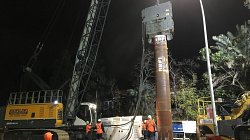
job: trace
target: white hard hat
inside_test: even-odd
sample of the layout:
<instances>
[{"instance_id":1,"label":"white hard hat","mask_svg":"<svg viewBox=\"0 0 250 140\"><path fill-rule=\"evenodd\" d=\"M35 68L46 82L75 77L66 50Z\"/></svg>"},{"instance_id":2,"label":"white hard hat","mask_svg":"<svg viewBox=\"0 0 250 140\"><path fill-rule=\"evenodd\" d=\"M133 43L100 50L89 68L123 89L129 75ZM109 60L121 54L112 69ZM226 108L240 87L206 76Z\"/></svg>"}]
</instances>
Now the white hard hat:
<instances>
[{"instance_id":1,"label":"white hard hat","mask_svg":"<svg viewBox=\"0 0 250 140\"><path fill-rule=\"evenodd\" d=\"M89 124L89 121L86 121L86 124Z\"/></svg>"},{"instance_id":2,"label":"white hard hat","mask_svg":"<svg viewBox=\"0 0 250 140\"><path fill-rule=\"evenodd\" d=\"M148 115L148 118L151 119L153 117L150 115Z\"/></svg>"},{"instance_id":3,"label":"white hard hat","mask_svg":"<svg viewBox=\"0 0 250 140\"><path fill-rule=\"evenodd\" d=\"M50 135L54 135L49 131L45 133L48 134L49 132Z\"/></svg>"},{"instance_id":4,"label":"white hard hat","mask_svg":"<svg viewBox=\"0 0 250 140\"><path fill-rule=\"evenodd\" d=\"M98 122L101 122L101 119L98 119Z\"/></svg>"}]
</instances>

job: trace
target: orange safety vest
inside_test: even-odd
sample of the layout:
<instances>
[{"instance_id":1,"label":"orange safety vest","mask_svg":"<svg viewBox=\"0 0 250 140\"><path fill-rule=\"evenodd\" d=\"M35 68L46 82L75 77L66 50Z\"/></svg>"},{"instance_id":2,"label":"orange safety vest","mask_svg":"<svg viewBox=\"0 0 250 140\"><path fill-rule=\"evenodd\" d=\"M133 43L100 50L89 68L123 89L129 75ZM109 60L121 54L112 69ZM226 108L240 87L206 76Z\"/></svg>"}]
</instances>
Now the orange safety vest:
<instances>
[{"instance_id":1,"label":"orange safety vest","mask_svg":"<svg viewBox=\"0 0 250 140\"><path fill-rule=\"evenodd\" d=\"M44 140L52 140L52 135L54 135L50 132L46 132L44 135Z\"/></svg>"},{"instance_id":2,"label":"orange safety vest","mask_svg":"<svg viewBox=\"0 0 250 140\"><path fill-rule=\"evenodd\" d=\"M96 133L98 134L102 134L103 132L102 127L102 123L97 123L96 126L96 130L97 128Z\"/></svg>"},{"instance_id":3,"label":"orange safety vest","mask_svg":"<svg viewBox=\"0 0 250 140\"><path fill-rule=\"evenodd\" d=\"M91 125L89 124L87 124L85 128L86 128L86 134L88 134L91 130Z\"/></svg>"},{"instance_id":4,"label":"orange safety vest","mask_svg":"<svg viewBox=\"0 0 250 140\"><path fill-rule=\"evenodd\" d=\"M155 124L154 120L148 120L147 123L147 130L150 132L155 132Z\"/></svg>"}]
</instances>

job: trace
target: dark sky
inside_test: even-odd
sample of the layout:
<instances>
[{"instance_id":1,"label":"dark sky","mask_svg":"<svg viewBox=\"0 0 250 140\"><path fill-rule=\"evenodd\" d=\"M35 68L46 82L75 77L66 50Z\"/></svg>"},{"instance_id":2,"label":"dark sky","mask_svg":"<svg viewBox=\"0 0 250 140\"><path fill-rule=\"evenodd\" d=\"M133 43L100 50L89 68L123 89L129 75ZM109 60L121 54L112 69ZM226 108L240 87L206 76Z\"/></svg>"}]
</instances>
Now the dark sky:
<instances>
[{"instance_id":1,"label":"dark sky","mask_svg":"<svg viewBox=\"0 0 250 140\"><path fill-rule=\"evenodd\" d=\"M12 0L0 1L0 41L1 51L0 60L1 68L0 72L1 76L1 96L3 96L19 89L19 83L22 66L26 64L29 58L32 54L38 42L40 41L47 26L50 23L56 8L59 8L57 16L53 18L56 21L52 24L48 37L45 42L45 46L38 58L39 60L37 65L42 65L45 67L52 66L51 61L56 56L58 51L64 49L69 49L73 57L78 46L81 33L90 0ZM100 54L103 55L104 62L107 67L107 73L117 78L120 85L128 84L128 78L134 65L140 56L141 42L141 10L155 4L155 0L112 0L102 40ZM198 55L198 50L204 46L203 33L201 13L199 4L199 0L171 0L173 7L173 16L175 24L175 30L174 39L169 42L169 50L175 58L191 58ZM248 19L250 19L250 11L243 6L243 0L203 0L206 17L209 41L212 46L214 42L210 40L213 35L225 34L228 30L234 32L236 24L242 24ZM166 0L160 1L165 3Z\"/></svg>"}]
</instances>

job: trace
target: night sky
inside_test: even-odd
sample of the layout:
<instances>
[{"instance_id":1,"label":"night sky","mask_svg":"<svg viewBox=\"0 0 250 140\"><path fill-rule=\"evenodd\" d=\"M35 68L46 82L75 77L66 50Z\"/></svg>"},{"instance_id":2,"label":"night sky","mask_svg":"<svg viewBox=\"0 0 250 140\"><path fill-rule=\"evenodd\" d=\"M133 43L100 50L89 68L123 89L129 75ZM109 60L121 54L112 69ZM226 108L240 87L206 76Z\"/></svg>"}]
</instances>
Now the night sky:
<instances>
[{"instance_id":1,"label":"night sky","mask_svg":"<svg viewBox=\"0 0 250 140\"><path fill-rule=\"evenodd\" d=\"M1 103L5 102L7 96L10 92L19 90L19 86L20 76L22 72L22 66L26 64L29 58L32 54L39 41L43 40L45 45L41 53L35 66L42 65L45 69L52 65L52 61L58 54L61 50L68 49L74 58L86 16L90 0L8 0L0 2L0 41L1 51L0 60L1 68L0 72L1 76ZM107 74L117 78L118 84L123 85L129 85L129 77L134 66L141 55L141 10L155 4L155 0L112 0L99 52L107 69ZM200 48L204 47L203 31L201 13L199 4L199 0L171 0L173 7L173 16L175 24L175 28L174 39L169 42L169 50L174 58L191 58L197 56ZM209 41L209 45L214 45L211 39L213 35L225 34L228 31L235 32L235 24L242 24L248 19L250 19L250 11L243 6L243 0L203 0L206 17ZM49 23L50 25L49 33L44 38L44 34ZM57 16L52 16L57 8ZM50 72L47 70L43 76ZM166 0L160 1L165 3ZM54 19L52 23L50 19Z\"/></svg>"}]
</instances>

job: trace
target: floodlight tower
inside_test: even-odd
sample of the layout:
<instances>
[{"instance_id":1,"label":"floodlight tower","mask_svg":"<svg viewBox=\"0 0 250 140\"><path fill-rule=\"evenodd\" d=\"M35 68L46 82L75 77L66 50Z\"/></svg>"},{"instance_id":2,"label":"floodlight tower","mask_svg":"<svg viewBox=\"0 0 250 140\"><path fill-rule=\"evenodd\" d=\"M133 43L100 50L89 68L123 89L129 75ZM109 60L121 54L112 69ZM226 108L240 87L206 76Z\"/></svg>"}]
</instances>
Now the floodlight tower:
<instances>
[{"instance_id":1,"label":"floodlight tower","mask_svg":"<svg viewBox=\"0 0 250 140\"><path fill-rule=\"evenodd\" d=\"M174 24L172 17L172 5L170 1L161 4L157 3L157 5L146 8L142 10L142 19L143 27L145 27L145 34L147 39L150 44L153 44L155 52L156 70L156 113L158 133L158 140L173 140L172 119L171 107L170 86L169 76L168 57L168 53L167 40L171 40L173 38Z\"/></svg>"}]
</instances>

